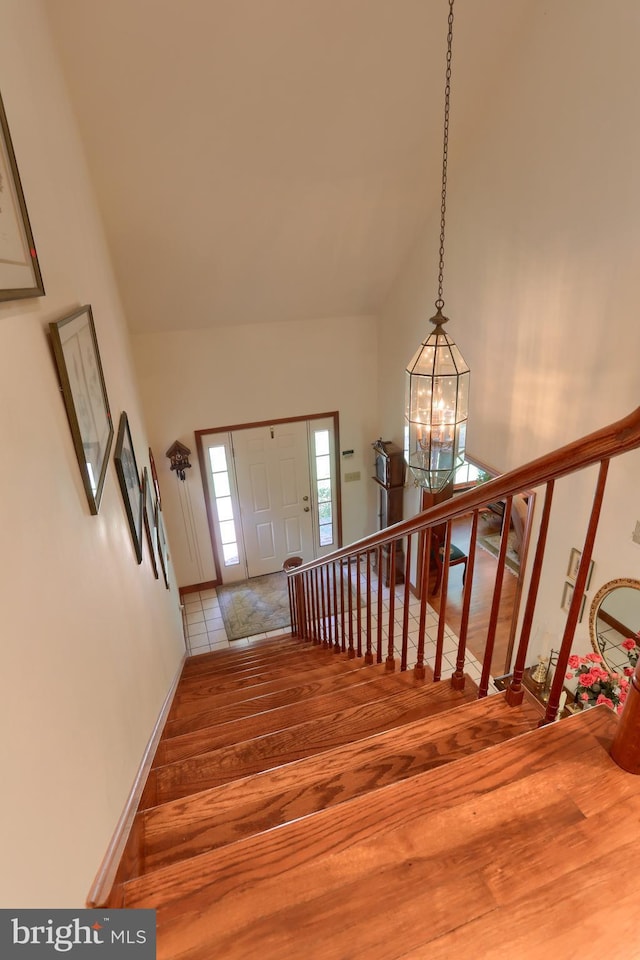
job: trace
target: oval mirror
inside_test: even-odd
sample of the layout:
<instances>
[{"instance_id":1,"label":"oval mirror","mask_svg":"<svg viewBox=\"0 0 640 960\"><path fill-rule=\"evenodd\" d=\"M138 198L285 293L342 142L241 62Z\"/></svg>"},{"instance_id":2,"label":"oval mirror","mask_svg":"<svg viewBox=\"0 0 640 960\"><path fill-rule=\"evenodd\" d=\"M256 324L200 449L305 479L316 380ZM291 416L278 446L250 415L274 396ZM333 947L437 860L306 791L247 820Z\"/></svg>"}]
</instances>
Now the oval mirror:
<instances>
[{"instance_id":1,"label":"oval mirror","mask_svg":"<svg viewBox=\"0 0 640 960\"><path fill-rule=\"evenodd\" d=\"M637 638L640 627L640 582L632 579L618 579L606 583L594 597L590 612L590 635L593 648L603 656L606 666L612 671L622 673L631 663L628 652L622 644L628 638Z\"/></svg>"}]
</instances>

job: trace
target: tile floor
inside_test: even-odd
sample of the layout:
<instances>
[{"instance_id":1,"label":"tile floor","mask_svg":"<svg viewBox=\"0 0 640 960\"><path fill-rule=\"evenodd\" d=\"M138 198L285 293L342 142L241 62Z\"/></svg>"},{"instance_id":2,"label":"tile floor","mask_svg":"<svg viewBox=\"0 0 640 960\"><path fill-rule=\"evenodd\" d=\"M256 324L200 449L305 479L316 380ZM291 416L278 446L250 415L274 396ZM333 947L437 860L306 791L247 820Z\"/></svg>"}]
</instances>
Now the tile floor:
<instances>
[{"instance_id":1,"label":"tile floor","mask_svg":"<svg viewBox=\"0 0 640 960\"><path fill-rule=\"evenodd\" d=\"M247 645L256 639L279 635L284 631L278 630L239 640L228 641L215 588L187 594L183 598L183 613L187 650L191 656L225 648ZM415 663L419 628L420 601L411 595L409 603L408 640L408 662L410 668ZM397 587L394 614L394 647L396 658L400 659L399 643L401 639L404 610L404 587ZM455 634L446 627L443 648L443 677L454 670L458 639ZM425 662L432 665L435 653L435 644L437 628L437 617L434 611L428 607L425 648ZM465 670L474 681L480 681L481 664L467 651ZM382 602L386 620L383 626L383 656L386 656L388 603L386 595ZM375 591L375 582L372 589L373 610L372 621L372 634L375 643L377 625ZM488 692L495 692L491 683Z\"/></svg>"}]
</instances>

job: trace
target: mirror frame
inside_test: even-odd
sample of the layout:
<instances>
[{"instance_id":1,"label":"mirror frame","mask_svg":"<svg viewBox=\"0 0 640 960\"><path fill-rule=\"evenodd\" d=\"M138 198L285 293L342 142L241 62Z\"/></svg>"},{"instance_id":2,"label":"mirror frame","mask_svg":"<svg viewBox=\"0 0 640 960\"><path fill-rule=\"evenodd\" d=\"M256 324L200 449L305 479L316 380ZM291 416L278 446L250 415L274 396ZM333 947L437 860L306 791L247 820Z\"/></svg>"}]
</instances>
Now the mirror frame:
<instances>
[{"instance_id":1,"label":"mirror frame","mask_svg":"<svg viewBox=\"0 0 640 960\"><path fill-rule=\"evenodd\" d=\"M602 586L595 595L591 604L589 618L589 628L590 640L593 648L596 653L601 653L597 640L596 622L600 607L606 597L616 589L624 587L635 589L640 592L640 581L628 578L621 578L609 581Z\"/></svg>"}]
</instances>

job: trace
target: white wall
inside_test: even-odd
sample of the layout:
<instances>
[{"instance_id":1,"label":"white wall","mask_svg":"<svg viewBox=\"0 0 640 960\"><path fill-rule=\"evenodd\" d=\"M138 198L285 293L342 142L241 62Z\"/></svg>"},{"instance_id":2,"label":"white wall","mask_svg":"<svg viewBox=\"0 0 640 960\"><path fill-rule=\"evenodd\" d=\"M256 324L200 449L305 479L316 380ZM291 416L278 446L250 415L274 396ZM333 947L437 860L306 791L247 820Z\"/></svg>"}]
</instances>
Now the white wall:
<instances>
[{"instance_id":1,"label":"white wall","mask_svg":"<svg viewBox=\"0 0 640 960\"><path fill-rule=\"evenodd\" d=\"M139 761L184 650L175 585L169 592L152 575L147 553L141 566L137 565L112 461L109 467L99 516L90 516L47 337L48 325L84 303L92 303L112 414L116 427L121 410L128 412L140 468L146 461L147 439L140 404L133 384L129 342L80 145L39 0L0 0L0 83L47 292L45 298L0 304L0 432L5 459L0 475L2 642L0 649L0 695L1 754L0 825L3 868L0 874L0 905L27 907L82 906L129 792Z\"/></svg>"},{"instance_id":2,"label":"white wall","mask_svg":"<svg viewBox=\"0 0 640 960\"><path fill-rule=\"evenodd\" d=\"M136 335L132 337L138 382L146 412L155 460L162 484L163 502L172 543L172 556L178 582L182 586L210 581L215 575L201 479L193 431L251 422L338 411L340 424L340 451L354 449L354 455L341 463L343 471L360 472L361 480L342 484L343 530L345 544L373 531L375 500L371 443L381 434L377 414L377 334L375 321L369 317L348 317L310 321L250 324L209 330ZM192 467L183 486L172 474L165 452L176 438L192 449Z\"/></svg>"},{"instance_id":3,"label":"white wall","mask_svg":"<svg viewBox=\"0 0 640 960\"><path fill-rule=\"evenodd\" d=\"M445 281L445 313L452 318L449 329L472 369L468 450L503 472L625 415L638 405L640 198L637 158L640 153L640 126L636 123L640 68L640 8L635 0L556 0L533 4L529 22L508 61L484 66L497 73L494 94L478 121L474 140L459 144L455 138L455 100L473 96L473 90L457 87L454 63ZM380 320L380 416L384 431L399 441L402 435L403 369L428 327L436 293L438 221L432 220L399 278ZM640 577L640 548L629 539L640 513L637 482L640 454L614 463L594 557L596 563L590 597L606 579L622 576ZM559 609L566 567L572 546L580 546L593 487L593 471L568 487L559 486L535 630L549 629L556 647L566 616ZM578 631L578 644L587 643L587 618ZM464 9L456 17L456 30L464 30Z\"/></svg>"}]
</instances>

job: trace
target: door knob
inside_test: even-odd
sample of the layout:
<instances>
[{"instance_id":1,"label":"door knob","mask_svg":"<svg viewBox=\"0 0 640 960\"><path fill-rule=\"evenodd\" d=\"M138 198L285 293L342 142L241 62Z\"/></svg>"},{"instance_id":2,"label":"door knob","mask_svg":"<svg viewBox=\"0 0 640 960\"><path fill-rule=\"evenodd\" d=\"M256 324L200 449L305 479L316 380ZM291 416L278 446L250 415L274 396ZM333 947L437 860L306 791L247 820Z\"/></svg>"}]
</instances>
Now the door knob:
<instances>
[{"instance_id":1,"label":"door knob","mask_svg":"<svg viewBox=\"0 0 640 960\"><path fill-rule=\"evenodd\" d=\"M306 506L304 508L304 512L310 512L310 507Z\"/></svg>"},{"instance_id":2,"label":"door knob","mask_svg":"<svg viewBox=\"0 0 640 960\"><path fill-rule=\"evenodd\" d=\"M309 499L309 497L307 496L303 496L303 501L308 501Z\"/></svg>"}]
</instances>

